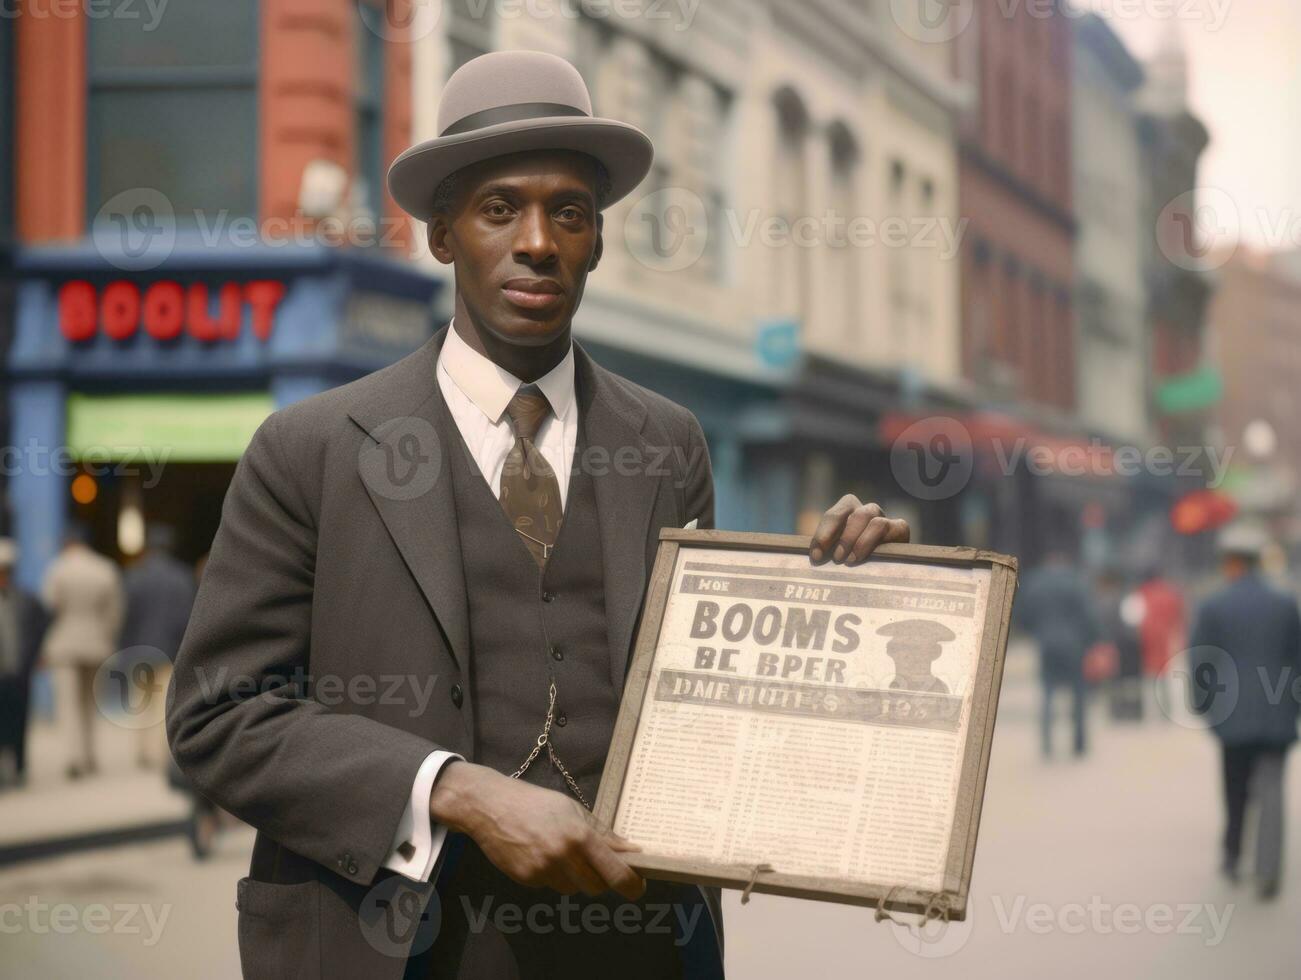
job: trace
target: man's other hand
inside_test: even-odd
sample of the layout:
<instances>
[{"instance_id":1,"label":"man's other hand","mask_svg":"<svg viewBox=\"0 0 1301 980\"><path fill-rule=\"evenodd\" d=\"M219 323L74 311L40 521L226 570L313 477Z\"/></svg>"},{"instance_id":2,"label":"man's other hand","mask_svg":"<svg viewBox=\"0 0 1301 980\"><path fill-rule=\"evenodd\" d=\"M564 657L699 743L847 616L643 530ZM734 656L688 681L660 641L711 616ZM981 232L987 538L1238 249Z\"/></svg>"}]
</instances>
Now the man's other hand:
<instances>
[{"instance_id":1,"label":"man's other hand","mask_svg":"<svg viewBox=\"0 0 1301 980\"><path fill-rule=\"evenodd\" d=\"M565 895L581 891L591 897L612 889L628 900L636 900L645 892L646 881L618 855L640 849L612 832L600 829L591 813L575 800L558 792L513 779L487 767L453 759L439 777L430 798L431 818L470 836L498 869L524 886L551 888Z\"/></svg>"},{"instance_id":2,"label":"man's other hand","mask_svg":"<svg viewBox=\"0 0 1301 980\"><path fill-rule=\"evenodd\" d=\"M852 565L865 560L880 543L907 543L910 539L910 528L905 520L887 518L878 504L861 502L854 494L847 494L825 512L811 539L809 557L812 562L819 563L830 557L834 562Z\"/></svg>"}]
</instances>

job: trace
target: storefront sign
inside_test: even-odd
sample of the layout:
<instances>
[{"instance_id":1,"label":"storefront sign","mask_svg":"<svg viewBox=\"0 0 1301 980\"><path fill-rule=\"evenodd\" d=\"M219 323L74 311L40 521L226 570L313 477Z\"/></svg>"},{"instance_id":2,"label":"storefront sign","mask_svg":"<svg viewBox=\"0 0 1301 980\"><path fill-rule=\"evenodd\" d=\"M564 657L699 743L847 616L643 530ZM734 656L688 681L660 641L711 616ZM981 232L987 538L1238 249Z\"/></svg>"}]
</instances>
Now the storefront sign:
<instances>
[{"instance_id":1,"label":"storefront sign","mask_svg":"<svg viewBox=\"0 0 1301 980\"><path fill-rule=\"evenodd\" d=\"M172 280L157 281L143 288L130 280L111 281L100 290L86 280L67 281L59 290L59 327L63 337L72 342L88 341L101 331L113 340L127 340L143 327L145 333L159 341L173 340L184 332L202 342L232 341L238 338L246 307L249 312L253 334L261 341L268 341L277 308L285 292L285 283L273 280L223 283L212 290L203 282L184 286ZM217 300L215 312L211 303L214 292Z\"/></svg>"},{"instance_id":2,"label":"storefront sign","mask_svg":"<svg viewBox=\"0 0 1301 980\"><path fill-rule=\"evenodd\" d=\"M74 459L132 460L144 453L144 458L165 462L232 462L239 459L259 425L276 409L273 397L264 392L182 394L152 393L125 395L95 395L76 392L67 397L67 446Z\"/></svg>"}]
</instances>

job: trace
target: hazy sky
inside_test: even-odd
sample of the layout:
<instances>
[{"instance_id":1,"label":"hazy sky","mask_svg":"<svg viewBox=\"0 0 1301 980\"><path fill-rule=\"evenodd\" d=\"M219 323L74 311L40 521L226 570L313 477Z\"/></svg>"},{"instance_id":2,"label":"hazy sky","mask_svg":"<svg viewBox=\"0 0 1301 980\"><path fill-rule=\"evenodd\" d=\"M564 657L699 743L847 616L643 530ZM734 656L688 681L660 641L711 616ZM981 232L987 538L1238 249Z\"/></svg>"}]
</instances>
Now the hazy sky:
<instances>
[{"instance_id":1,"label":"hazy sky","mask_svg":"<svg viewBox=\"0 0 1301 980\"><path fill-rule=\"evenodd\" d=\"M1173 28L1182 35L1189 57L1191 106L1211 132L1211 143L1201 161L1200 185L1220 188L1230 194L1240 214L1242 239L1258 247L1301 248L1301 3L1296 0L1088 0L1085 5L1102 13L1138 57L1145 58Z\"/></svg>"}]
</instances>

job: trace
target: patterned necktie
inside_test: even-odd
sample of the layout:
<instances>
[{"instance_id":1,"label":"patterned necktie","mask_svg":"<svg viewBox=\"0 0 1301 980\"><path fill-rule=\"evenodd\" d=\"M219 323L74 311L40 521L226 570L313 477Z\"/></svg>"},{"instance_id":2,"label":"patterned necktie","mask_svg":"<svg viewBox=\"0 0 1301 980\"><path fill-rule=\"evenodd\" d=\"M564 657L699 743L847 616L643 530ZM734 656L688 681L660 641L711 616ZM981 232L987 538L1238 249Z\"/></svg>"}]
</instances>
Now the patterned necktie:
<instances>
[{"instance_id":1,"label":"patterned necktie","mask_svg":"<svg viewBox=\"0 0 1301 980\"><path fill-rule=\"evenodd\" d=\"M507 517L536 560L540 568L544 568L556 541L563 518L558 482L555 473L533 441L538 430L550 411L549 403L536 384L522 385L506 408L515 434L515 441L505 461L500 483L499 500Z\"/></svg>"}]
</instances>

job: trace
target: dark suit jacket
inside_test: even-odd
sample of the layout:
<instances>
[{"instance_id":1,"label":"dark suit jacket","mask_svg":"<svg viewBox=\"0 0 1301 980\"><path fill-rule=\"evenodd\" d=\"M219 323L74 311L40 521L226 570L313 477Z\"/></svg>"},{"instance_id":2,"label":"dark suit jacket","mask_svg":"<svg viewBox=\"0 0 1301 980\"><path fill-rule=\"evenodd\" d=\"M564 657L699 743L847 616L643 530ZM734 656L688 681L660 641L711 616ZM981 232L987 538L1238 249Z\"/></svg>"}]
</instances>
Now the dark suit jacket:
<instances>
[{"instance_id":1,"label":"dark suit jacket","mask_svg":"<svg viewBox=\"0 0 1301 980\"><path fill-rule=\"evenodd\" d=\"M1219 739L1230 745L1258 742L1286 745L1296 740L1299 705L1292 686L1301 674L1301 618L1295 597L1273 587L1257 574L1247 574L1221 589L1203 603L1190 641L1189 670L1195 712L1203 714Z\"/></svg>"},{"instance_id":2,"label":"dark suit jacket","mask_svg":"<svg viewBox=\"0 0 1301 980\"><path fill-rule=\"evenodd\" d=\"M383 868L418 767L431 749L444 748L475 759L466 596L450 483L436 440L436 362L447 327L416 352L371 375L277 411L259 427L236 469L169 690L166 728L175 758L198 792L258 829L249 877L239 884L241 958L247 977L399 977L405 956L382 933L384 911L402 906L404 898L373 887L390 884L428 899L429 887L411 888ZM713 481L703 433L690 411L601 367L575 341L580 420L586 431L601 529L609 644L617 686L621 687L659 530L697 520L701 528L713 527ZM712 912L718 913L716 890L708 890Z\"/></svg>"},{"instance_id":3,"label":"dark suit jacket","mask_svg":"<svg viewBox=\"0 0 1301 980\"><path fill-rule=\"evenodd\" d=\"M191 613L196 589L194 572L188 565L161 551L153 551L145 556L125 573L126 610L119 640L119 648L142 646L155 648L174 661Z\"/></svg>"}]
</instances>

